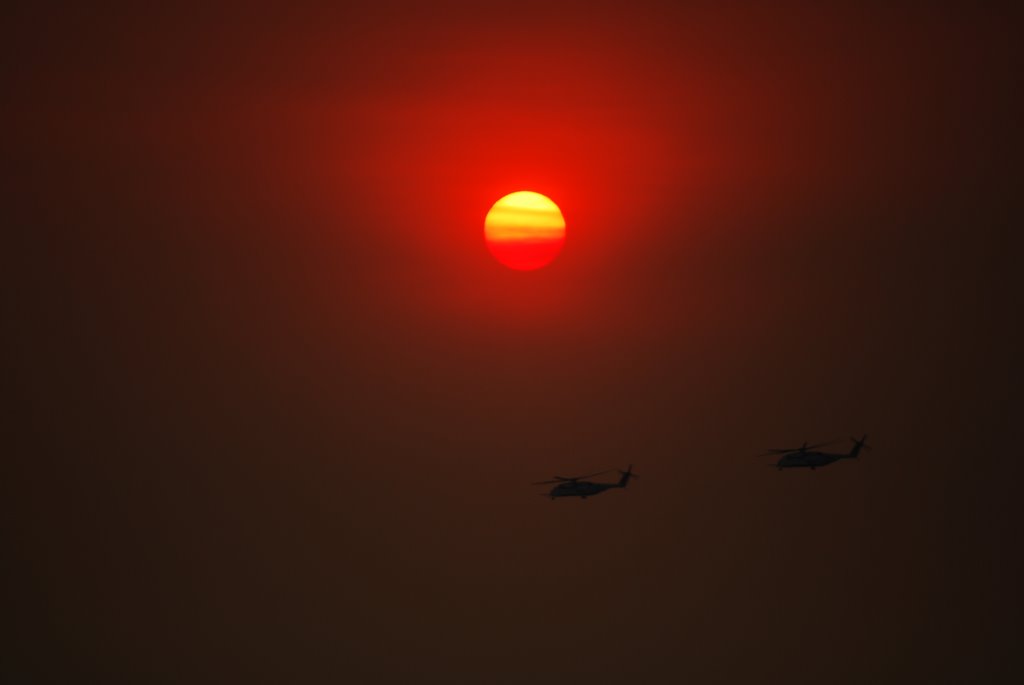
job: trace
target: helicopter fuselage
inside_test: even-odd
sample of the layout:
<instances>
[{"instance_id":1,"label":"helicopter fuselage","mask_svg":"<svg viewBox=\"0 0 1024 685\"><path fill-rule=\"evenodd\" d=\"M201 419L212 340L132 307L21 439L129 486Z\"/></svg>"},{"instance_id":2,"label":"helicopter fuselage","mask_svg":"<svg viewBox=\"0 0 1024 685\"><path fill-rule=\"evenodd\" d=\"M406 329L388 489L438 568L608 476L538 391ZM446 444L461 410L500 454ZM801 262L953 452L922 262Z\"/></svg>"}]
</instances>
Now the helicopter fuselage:
<instances>
[{"instance_id":1,"label":"helicopter fuselage","mask_svg":"<svg viewBox=\"0 0 1024 685\"><path fill-rule=\"evenodd\" d=\"M601 474L590 474L584 476L569 478L555 475L554 480L542 481L534 484L558 483L545 495L553 499L560 497L578 497L583 499L600 494L610 489L626 488L630 480L637 475L632 473L632 464L627 471L619 471L621 477L617 483L605 483L588 481L583 478Z\"/></svg>"}]
</instances>

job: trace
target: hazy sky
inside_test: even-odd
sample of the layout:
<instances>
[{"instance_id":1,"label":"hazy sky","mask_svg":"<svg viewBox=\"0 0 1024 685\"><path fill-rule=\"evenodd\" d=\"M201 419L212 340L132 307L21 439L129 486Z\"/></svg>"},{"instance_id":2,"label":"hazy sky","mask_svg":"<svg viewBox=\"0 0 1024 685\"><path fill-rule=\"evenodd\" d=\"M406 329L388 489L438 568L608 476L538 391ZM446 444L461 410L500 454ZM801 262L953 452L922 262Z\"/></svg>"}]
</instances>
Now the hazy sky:
<instances>
[{"instance_id":1,"label":"hazy sky","mask_svg":"<svg viewBox=\"0 0 1024 685\"><path fill-rule=\"evenodd\" d=\"M1019 51L1014 18L967 4L955 10L724 6L720 3L451 4L406 2L354 9L199 5L189 9L21 9L4 17L3 367L6 386L4 508L9 625L0 670L10 682L267 683L1015 682L1021 677L1019 517L1020 316ZM495 199L522 188L550 195L567 219L566 247L550 267L526 274L501 267L483 244L483 217ZM874 451L820 470L779 472L755 456L766 448L866 434ZM531 481L632 465L641 478L592 500L548 500Z\"/></svg>"}]
</instances>

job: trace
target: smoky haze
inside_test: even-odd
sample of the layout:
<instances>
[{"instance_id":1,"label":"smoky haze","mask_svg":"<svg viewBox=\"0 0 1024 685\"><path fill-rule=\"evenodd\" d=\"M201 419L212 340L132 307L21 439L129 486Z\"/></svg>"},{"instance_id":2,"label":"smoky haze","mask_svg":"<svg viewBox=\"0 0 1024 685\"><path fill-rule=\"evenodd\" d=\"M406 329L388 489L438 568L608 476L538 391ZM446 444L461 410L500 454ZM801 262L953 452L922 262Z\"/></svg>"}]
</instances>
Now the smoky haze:
<instances>
[{"instance_id":1,"label":"smoky haze","mask_svg":"<svg viewBox=\"0 0 1024 685\"><path fill-rule=\"evenodd\" d=\"M10 400L4 504L13 638L0 667L13 681L200 682L739 682L1013 682L1022 673L1013 630L1019 609L1014 439L1018 410L1019 212L1012 176L1014 48L1006 18L977 12L667 8L547 7L541 15L443 5L429 13L414 3L379 8L210 14L22 10L13 16L3 64L12 92L4 112L10 199L4 206L4 366ZM522 274L497 265L483 243L483 216L497 197L522 188L548 194L566 214L566 247L549 268ZM776 472L758 452L867 433L873 452L819 470ZM598 498L552 501L530 482L634 465L639 479Z\"/></svg>"}]
</instances>

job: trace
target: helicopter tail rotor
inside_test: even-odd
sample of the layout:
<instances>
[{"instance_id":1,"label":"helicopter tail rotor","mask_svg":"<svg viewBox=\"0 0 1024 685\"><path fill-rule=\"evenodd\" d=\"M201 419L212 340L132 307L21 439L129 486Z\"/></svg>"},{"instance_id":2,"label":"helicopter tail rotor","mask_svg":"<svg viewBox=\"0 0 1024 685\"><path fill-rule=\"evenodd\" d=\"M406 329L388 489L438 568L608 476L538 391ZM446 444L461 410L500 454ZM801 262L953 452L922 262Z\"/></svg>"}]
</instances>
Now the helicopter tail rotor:
<instances>
[{"instance_id":1,"label":"helicopter tail rotor","mask_svg":"<svg viewBox=\"0 0 1024 685\"><path fill-rule=\"evenodd\" d=\"M639 477L638 475L633 473L632 470L633 467L631 463L626 471L618 471L621 475L620 482L619 480L618 486L623 488L627 487L629 482L631 478Z\"/></svg>"},{"instance_id":2,"label":"helicopter tail rotor","mask_svg":"<svg viewBox=\"0 0 1024 685\"><path fill-rule=\"evenodd\" d=\"M857 458L862 449L870 451L872 447L866 444L867 435L865 433L860 440L853 437L850 439L855 443L848 457L851 458Z\"/></svg>"}]
</instances>

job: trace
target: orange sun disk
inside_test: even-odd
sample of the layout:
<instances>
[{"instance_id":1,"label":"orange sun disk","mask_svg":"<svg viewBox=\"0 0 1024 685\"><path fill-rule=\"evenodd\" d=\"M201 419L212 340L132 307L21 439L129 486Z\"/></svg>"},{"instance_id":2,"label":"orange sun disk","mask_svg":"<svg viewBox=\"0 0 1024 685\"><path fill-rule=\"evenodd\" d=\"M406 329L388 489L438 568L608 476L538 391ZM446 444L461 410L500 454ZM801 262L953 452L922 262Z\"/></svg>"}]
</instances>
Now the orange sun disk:
<instances>
[{"instance_id":1,"label":"orange sun disk","mask_svg":"<svg viewBox=\"0 0 1024 685\"><path fill-rule=\"evenodd\" d=\"M485 219L485 238L492 255L502 264L515 270L532 270L540 268L552 262L561 250L565 239L565 222L559 207L546 196L530 191L518 191L502 197L492 206Z\"/></svg>"}]
</instances>

